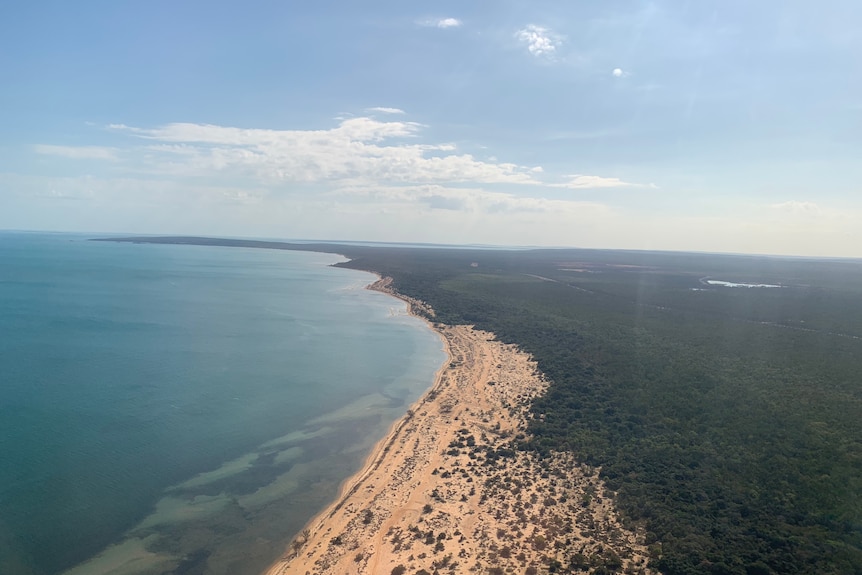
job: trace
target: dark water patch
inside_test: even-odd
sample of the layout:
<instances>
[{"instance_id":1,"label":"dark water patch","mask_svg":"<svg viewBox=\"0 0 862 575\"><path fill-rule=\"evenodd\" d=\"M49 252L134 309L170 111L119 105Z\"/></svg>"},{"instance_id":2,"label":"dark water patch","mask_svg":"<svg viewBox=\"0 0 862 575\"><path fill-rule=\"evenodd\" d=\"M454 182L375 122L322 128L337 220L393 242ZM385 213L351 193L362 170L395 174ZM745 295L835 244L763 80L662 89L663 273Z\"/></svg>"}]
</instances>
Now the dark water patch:
<instances>
[{"instance_id":1,"label":"dark water patch","mask_svg":"<svg viewBox=\"0 0 862 575\"><path fill-rule=\"evenodd\" d=\"M207 560L211 553L207 550L198 550L185 557L176 568L171 572L175 575L206 575Z\"/></svg>"},{"instance_id":2,"label":"dark water patch","mask_svg":"<svg viewBox=\"0 0 862 575\"><path fill-rule=\"evenodd\" d=\"M232 476L210 482L200 486L191 488L177 488L178 493L190 498L198 496L215 496L221 494L233 496L248 495L273 482L280 476L290 471L295 462L290 462L279 464L275 463L275 453L270 456L264 455L259 456L248 469ZM311 458L306 456L306 460Z\"/></svg>"}]
</instances>

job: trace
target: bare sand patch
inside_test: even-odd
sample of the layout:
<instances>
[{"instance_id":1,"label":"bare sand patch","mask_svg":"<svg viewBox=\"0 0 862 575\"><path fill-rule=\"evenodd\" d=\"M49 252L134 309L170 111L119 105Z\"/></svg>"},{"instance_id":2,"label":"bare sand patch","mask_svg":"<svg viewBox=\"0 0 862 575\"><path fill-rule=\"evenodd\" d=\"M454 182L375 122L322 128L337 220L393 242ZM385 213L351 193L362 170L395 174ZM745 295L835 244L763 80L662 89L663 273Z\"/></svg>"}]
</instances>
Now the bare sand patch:
<instances>
[{"instance_id":1,"label":"bare sand patch","mask_svg":"<svg viewBox=\"0 0 862 575\"><path fill-rule=\"evenodd\" d=\"M314 520L290 545L282 558L267 571L267 575L291 575L423 573L544 573L561 568L646 573L647 551L639 534L623 529L616 515L611 498L595 470L578 464L570 453L540 461L535 455L513 448L513 442L524 440L530 401L548 387L531 358L514 346L496 341L493 335L470 327L432 324L445 341L450 361L439 371L434 385L375 448L362 470L346 482L338 499ZM432 311L421 303L405 298L413 313L434 319ZM392 293L387 279L375 283L371 288Z\"/></svg>"}]
</instances>

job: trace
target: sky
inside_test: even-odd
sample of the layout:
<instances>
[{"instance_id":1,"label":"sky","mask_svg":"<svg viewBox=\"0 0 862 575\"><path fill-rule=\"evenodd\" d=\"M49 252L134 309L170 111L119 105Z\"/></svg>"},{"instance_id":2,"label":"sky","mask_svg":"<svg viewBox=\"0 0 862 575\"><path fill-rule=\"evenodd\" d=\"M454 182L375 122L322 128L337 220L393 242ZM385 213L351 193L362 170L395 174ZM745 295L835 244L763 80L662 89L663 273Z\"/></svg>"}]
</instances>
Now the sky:
<instances>
[{"instance_id":1,"label":"sky","mask_svg":"<svg viewBox=\"0 0 862 575\"><path fill-rule=\"evenodd\" d=\"M673 0L415 2L165 1L142 2L34 0L0 6L0 229L201 235L303 239L586 247L862 257L862 3L857 0Z\"/></svg>"}]
</instances>

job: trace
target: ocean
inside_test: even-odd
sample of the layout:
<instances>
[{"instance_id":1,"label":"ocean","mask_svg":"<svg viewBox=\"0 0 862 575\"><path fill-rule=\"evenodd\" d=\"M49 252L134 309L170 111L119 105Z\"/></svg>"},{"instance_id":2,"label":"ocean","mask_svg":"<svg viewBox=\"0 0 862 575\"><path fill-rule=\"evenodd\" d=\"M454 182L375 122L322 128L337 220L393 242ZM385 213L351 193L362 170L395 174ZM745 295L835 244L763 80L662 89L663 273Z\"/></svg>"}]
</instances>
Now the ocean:
<instances>
[{"instance_id":1,"label":"ocean","mask_svg":"<svg viewBox=\"0 0 862 575\"><path fill-rule=\"evenodd\" d=\"M31 575L165 574L257 574L279 556L295 533L337 495L340 482L357 470L373 445L428 387L445 358L440 338L393 297L364 289L374 275L330 266L342 258L328 254L238 248L93 242L84 235L0 232L0 573Z\"/></svg>"}]
</instances>

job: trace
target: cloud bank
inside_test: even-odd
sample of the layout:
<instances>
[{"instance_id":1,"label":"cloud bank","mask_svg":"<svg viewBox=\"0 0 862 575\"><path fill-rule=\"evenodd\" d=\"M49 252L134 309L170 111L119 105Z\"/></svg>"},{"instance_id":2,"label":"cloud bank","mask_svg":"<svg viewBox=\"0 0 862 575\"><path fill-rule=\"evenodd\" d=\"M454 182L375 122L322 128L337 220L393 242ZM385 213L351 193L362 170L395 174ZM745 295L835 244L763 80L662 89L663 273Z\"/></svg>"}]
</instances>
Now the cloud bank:
<instances>
[{"instance_id":1,"label":"cloud bank","mask_svg":"<svg viewBox=\"0 0 862 575\"><path fill-rule=\"evenodd\" d=\"M530 24L516 32L516 37L527 49L533 56L540 57L550 57L554 56L558 48L562 43L562 39L547 28L533 24Z\"/></svg>"},{"instance_id":2,"label":"cloud bank","mask_svg":"<svg viewBox=\"0 0 862 575\"><path fill-rule=\"evenodd\" d=\"M541 183L534 178L535 168L511 163L479 160L470 154L459 153L453 144L422 144L416 142L423 125L414 122L377 120L368 116L342 120L337 127L326 130L292 130L246 129L205 124L176 123L154 128L140 128L117 124L109 127L150 142L145 161L153 170L174 175L205 176L220 172L270 183L285 182L318 183L348 180L393 183L465 183L537 185Z\"/></svg>"},{"instance_id":3,"label":"cloud bank","mask_svg":"<svg viewBox=\"0 0 862 575\"><path fill-rule=\"evenodd\" d=\"M378 107L365 109L382 116L343 117L327 128L311 130L267 129L184 122L148 127L114 124L106 126L112 140L123 143L116 147L39 145L33 151L83 161L110 161L101 177L34 180L16 184L25 195L38 200L44 213L61 223L73 205L83 225L94 225L99 208L126 232L181 230L185 233L210 233L206 227L217 221L223 234L283 236L279 229L291 229L289 237L353 237L393 241L407 237L414 241L433 240L435 235L444 234L448 242L471 242L477 237L488 243L575 244L619 216L608 204L561 195L560 188L576 190L638 186L614 177L581 174L564 176L533 166L499 160L491 155L477 157L454 143L427 141L428 126L407 119L400 108Z\"/></svg>"}]
</instances>

